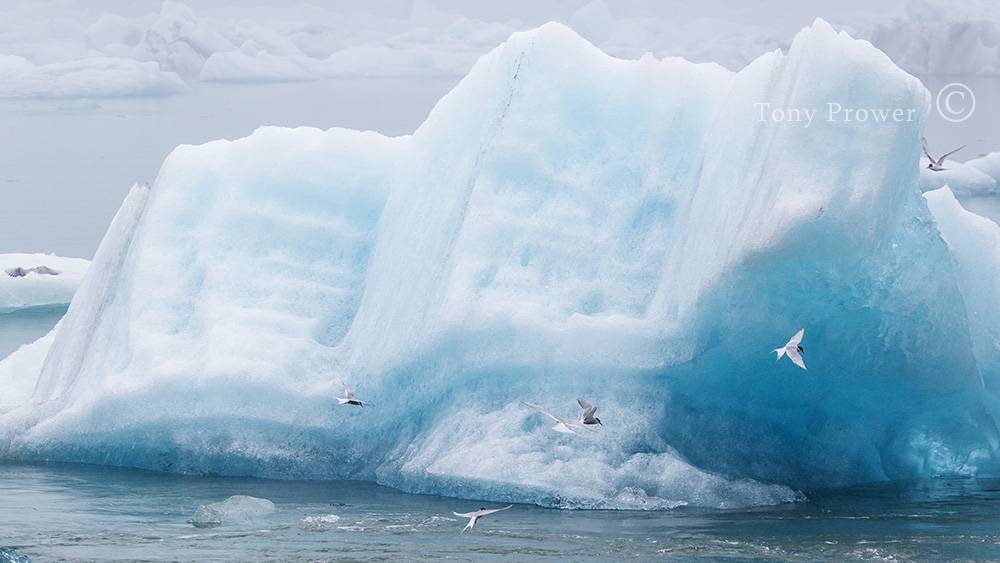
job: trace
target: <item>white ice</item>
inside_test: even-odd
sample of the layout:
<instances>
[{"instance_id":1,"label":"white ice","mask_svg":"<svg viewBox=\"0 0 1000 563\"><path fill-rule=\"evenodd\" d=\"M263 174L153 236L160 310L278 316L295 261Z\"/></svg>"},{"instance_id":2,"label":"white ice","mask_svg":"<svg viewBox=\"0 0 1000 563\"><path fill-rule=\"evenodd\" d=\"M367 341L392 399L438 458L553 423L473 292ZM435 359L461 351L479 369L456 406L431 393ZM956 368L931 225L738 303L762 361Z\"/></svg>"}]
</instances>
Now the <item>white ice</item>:
<instances>
[{"instance_id":1,"label":"white ice","mask_svg":"<svg viewBox=\"0 0 1000 563\"><path fill-rule=\"evenodd\" d=\"M52 305L64 305L70 302L89 265L89 260L62 257L49 254L33 254L11 253L0 255L0 314L23 308ZM22 277L12 277L6 274L6 270L22 267L26 269L46 265L60 273L56 275L44 275L32 273Z\"/></svg>"},{"instance_id":2,"label":"white ice","mask_svg":"<svg viewBox=\"0 0 1000 563\"><path fill-rule=\"evenodd\" d=\"M797 34L787 53L767 53L739 72L670 58L615 59L558 23L517 34L482 58L412 135L397 137L347 130L263 128L243 139L179 147L167 158L151 190L137 186L122 205L43 362L31 398L0 416L0 452L9 457L108 463L161 470L291 478L364 478L410 491L578 508L662 508L681 504L732 507L794 501L797 487L997 470L996 427L982 385L997 375L969 343L980 326L967 311L961 276L919 192L919 152L929 94L879 50L819 21ZM830 100L848 107L912 108L913 122L821 121L809 127L758 119L754 102L809 108ZM562 436L516 403L523 398L569 409L578 395L599 401L605 426L598 436ZM810 326L809 377L777 373L768 351L798 326ZM372 409L335 409L340 378L378 405Z\"/></svg>"},{"instance_id":3,"label":"white ice","mask_svg":"<svg viewBox=\"0 0 1000 563\"><path fill-rule=\"evenodd\" d=\"M189 521L194 527L205 528L250 524L275 512L276 507L270 500L243 495L234 495L223 501L202 505L194 512Z\"/></svg>"}]
</instances>

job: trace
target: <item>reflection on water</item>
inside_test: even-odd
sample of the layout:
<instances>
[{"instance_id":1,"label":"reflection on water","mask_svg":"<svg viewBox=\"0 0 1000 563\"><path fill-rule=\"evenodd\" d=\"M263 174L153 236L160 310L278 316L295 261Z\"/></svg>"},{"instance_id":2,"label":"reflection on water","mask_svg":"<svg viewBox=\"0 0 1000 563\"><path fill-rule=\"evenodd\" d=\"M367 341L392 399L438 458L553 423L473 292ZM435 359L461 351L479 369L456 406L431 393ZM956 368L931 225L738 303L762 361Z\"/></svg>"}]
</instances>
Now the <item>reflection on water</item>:
<instances>
[{"instance_id":1,"label":"reflection on water","mask_svg":"<svg viewBox=\"0 0 1000 563\"><path fill-rule=\"evenodd\" d=\"M880 484L810 493L808 502L738 511L685 508L664 512L562 511L521 505L481 521L472 533L459 534L465 522L450 512L471 510L488 503L406 494L363 482L287 482L232 478L178 476L127 470L68 465L0 464L0 526L4 544L39 560L61 559L174 560L311 560L344 557L397 559L410 558L498 559L508 557L578 560L620 558L824 560L866 559L905 560L914 558L988 560L1000 559L1000 480L950 479ZM278 507L274 513L244 524L205 529L187 523L197 506L240 494L270 499Z\"/></svg>"}]
</instances>

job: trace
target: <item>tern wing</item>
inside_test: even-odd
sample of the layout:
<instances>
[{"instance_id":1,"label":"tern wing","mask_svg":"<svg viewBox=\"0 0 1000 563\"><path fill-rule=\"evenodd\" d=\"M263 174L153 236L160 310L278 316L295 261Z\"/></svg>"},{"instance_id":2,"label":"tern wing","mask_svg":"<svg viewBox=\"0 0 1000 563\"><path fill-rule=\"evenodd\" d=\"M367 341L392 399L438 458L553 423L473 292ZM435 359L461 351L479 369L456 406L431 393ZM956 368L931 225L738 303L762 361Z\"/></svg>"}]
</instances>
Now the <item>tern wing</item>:
<instances>
[{"instance_id":1,"label":"tern wing","mask_svg":"<svg viewBox=\"0 0 1000 563\"><path fill-rule=\"evenodd\" d=\"M491 514L512 508L513 505L509 505L500 508L492 509L486 509L478 511L478 516L483 516Z\"/></svg>"},{"instance_id":2,"label":"tern wing","mask_svg":"<svg viewBox=\"0 0 1000 563\"><path fill-rule=\"evenodd\" d=\"M594 407L589 402L584 399L578 397L577 401L581 408L585 411L589 410L590 409Z\"/></svg>"},{"instance_id":3,"label":"tern wing","mask_svg":"<svg viewBox=\"0 0 1000 563\"><path fill-rule=\"evenodd\" d=\"M564 420L554 414L543 406L535 404L522 401L523 404L528 407L544 414L552 419L558 423L563 423Z\"/></svg>"},{"instance_id":4,"label":"tern wing","mask_svg":"<svg viewBox=\"0 0 1000 563\"><path fill-rule=\"evenodd\" d=\"M564 421L558 421L552 428L554 431L566 434L576 434Z\"/></svg>"},{"instance_id":5,"label":"tern wing","mask_svg":"<svg viewBox=\"0 0 1000 563\"><path fill-rule=\"evenodd\" d=\"M941 156L941 157L938 161L939 165L944 163L945 159L950 156L965 148L966 145L962 145L962 146Z\"/></svg>"},{"instance_id":6,"label":"tern wing","mask_svg":"<svg viewBox=\"0 0 1000 563\"><path fill-rule=\"evenodd\" d=\"M42 274L51 275L55 276L60 274L60 272L44 265L42 265L31 269L36 273Z\"/></svg>"},{"instance_id":7,"label":"tern wing","mask_svg":"<svg viewBox=\"0 0 1000 563\"><path fill-rule=\"evenodd\" d=\"M922 137L921 142L922 140L922 149L925 156L932 162L937 162L930 154L929 152L927 143L926 138Z\"/></svg>"},{"instance_id":8,"label":"tern wing","mask_svg":"<svg viewBox=\"0 0 1000 563\"><path fill-rule=\"evenodd\" d=\"M466 518L471 518L477 515L477 512L459 513L453 511L453 514L459 517Z\"/></svg>"},{"instance_id":9,"label":"tern wing","mask_svg":"<svg viewBox=\"0 0 1000 563\"><path fill-rule=\"evenodd\" d=\"M796 347L792 347L785 350L790 360L796 365L804 370L807 369L804 363L804 361L801 355Z\"/></svg>"},{"instance_id":10,"label":"tern wing","mask_svg":"<svg viewBox=\"0 0 1000 563\"><path fill-rule=\"evenodd\" d=\"M801 328L788 342L785 347L791 347L793 348L799 345L804 335L804 328Z\"/></svg>"},{"instance_id":11,"label":"tern wing","mask_svg":"<svg viewBox=\"0 0 1000 563\"><path fill-rule=\"evenodd\" d=\"M345 397L349 399L355 399L352 391L342 379L338 378L337 380L344 389Z\"/></svg>"}]
</instances>

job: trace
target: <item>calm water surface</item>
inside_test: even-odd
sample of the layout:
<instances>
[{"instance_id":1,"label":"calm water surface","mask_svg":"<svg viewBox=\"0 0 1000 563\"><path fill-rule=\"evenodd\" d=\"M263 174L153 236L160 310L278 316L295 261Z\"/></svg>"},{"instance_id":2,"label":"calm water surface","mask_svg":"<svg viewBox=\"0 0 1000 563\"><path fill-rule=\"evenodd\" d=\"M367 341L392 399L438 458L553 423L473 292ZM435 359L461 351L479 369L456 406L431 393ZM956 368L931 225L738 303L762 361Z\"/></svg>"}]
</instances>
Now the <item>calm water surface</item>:
<instances>
[{"instance_id":1,"label":"calm water surface","mask_svg":"<svg viewBox=\"0 0 1000 563\"><path fill-rule=\"evenodd\" d=\"M686 508L663 512L565 511L518 505L511 510L482 520L472 533L459 533L466 522L450 513L468 511L490 503L408 494L360 482L287 482L236 478L179 476L129 470L58 464L0 464L0 546L37 560L202 561L377 559L430 559L485 560L507 558L565 560L659 559L792 560L1000 560L1000 480L948 479L874 485L809 493L807 502L749 510L729 511ZM187 522L198 506L239 494L273 500L277 511L243 524L199 529ZM329 514L340 518L319 524L305 519Z\"/></svg>"},{"instance_id":2,"label":"calm water surface","mask_svg":"<svg viewBox=\"0 0 1000 563\"><path fill-rule=\"evenodd\" d=\"M48 333L65 313L68 307L67 305L46 305L5 312L0 312L0 359L4 358L16 350L22 345L33 341Z\"/></svg>"}]
</instances>

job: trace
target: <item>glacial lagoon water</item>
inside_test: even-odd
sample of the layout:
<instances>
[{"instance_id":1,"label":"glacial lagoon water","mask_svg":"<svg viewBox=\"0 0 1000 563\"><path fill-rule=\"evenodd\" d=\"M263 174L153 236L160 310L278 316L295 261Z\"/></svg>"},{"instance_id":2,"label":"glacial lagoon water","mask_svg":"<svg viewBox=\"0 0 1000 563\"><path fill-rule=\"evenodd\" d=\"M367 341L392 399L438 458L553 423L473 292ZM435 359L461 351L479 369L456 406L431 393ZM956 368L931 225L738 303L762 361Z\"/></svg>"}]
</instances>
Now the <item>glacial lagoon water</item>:
<instances>
[{"instance_id":1,"label":"glacial lagoon water","mask_svg":"<svg viewBox=\"0 0 1000 563\"><path fill-rule=\"evenodd\" d=\"M38 561L82 560L155 561L347 560L453 559L458 560L537 559L577 561L622 559L828 561L1000 560L1000 480L962 478L883 483L806 493L807 501L749 510L726 511L684 507L668 511L568 511L522 505L482 520L472 532L460 533L466 521L451 514L477 509L483 502L403 493L368 483L279 481L209 476L186 476L82 465L0 463L0 547ZM224 500L233 495L247 495L272 501L276 510L237 524L206 528L195 527L189 521L200 505Z\"/></svg>"},{"instance_id":2,"label":"glacial lagoon water","mask_svg":"<svg viewBox=\"0 0 1000 563\"><path fill-rule=\"evenodd\" d=\"M27 308L4 312L0 311L0 359L5 358L24 344L32 342L48 333L65 313L68 305L47 305Z\"/></svg>"}]
</instances>

